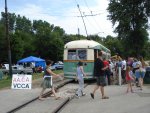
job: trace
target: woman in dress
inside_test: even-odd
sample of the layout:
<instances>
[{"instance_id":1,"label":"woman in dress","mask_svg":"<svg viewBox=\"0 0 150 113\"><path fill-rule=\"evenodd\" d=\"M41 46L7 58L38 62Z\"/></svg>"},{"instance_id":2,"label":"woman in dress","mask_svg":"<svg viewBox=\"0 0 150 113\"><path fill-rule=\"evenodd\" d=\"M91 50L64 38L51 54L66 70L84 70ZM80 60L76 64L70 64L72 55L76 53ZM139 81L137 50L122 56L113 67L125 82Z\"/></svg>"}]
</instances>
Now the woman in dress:
<instances>
[{"instance_id":1,"label":"woman in dress","mask_svg":"<svg viewBox=\"0 0 150 113\"><path fill-rule=\"evenodd\" d=\"M46 63L47 66L46 67L44 71L43 81L41 85L42 86L42 90L39 97L39 100L43 100L43 97L42 96L44 92L46 89L47 88L51 88L52 90L53 96L54 94L55 99L59 99L61 97L57 97L56 94L53 84L52 80L52 76L53 78L57 77L56 78L61 76L59 75L58 75L51 71L50 67L52 63L52 61L51 60L47 60Z\"/></svg>"}]
</instances>

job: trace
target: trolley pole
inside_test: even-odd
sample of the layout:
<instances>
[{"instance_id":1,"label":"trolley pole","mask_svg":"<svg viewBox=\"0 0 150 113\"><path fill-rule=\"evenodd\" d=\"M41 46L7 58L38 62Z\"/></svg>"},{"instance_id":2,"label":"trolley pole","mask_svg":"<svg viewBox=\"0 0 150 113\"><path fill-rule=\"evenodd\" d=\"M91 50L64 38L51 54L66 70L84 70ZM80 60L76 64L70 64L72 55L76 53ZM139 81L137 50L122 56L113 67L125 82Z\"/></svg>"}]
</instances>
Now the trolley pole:
<instances>
[{"instance_id":1,"label":"trolley pole","mask_svg":"<svg viewBox=\"0 0 150 113\"><path fill-rule=\"evenodd\" d=\"M77 4L78 10L79 8L80 15L81 15L84 26L86 32L87 38L88 40L88 35L86 27L83 16L82 15L79 5L80 4Z\"/></svg>"},{"instance_id":2,"label":"trolley pole","mask_svg":"<svg viewBox=\"0 0 150 113\"><path fill-rule=\"evenodd\" d=\"M5 28L6 32L6 36L8 48L8 54L9 68L9 74L11 78L12 76L12 70L11 57L11 52L10 45L9 32L9 28L8 17L7 4L7 0L5 0L5 20L6 30Z\"/></svg>"},{"instance_id":3,"label":"trolley pole","mask_svg":"<svg viewBox=\"0 0 150 113\"><path fill-rule=\"evenodd\" d=\"M78 37L80 40L80 29L78 27Z\"/></svg>"}]
</instances>

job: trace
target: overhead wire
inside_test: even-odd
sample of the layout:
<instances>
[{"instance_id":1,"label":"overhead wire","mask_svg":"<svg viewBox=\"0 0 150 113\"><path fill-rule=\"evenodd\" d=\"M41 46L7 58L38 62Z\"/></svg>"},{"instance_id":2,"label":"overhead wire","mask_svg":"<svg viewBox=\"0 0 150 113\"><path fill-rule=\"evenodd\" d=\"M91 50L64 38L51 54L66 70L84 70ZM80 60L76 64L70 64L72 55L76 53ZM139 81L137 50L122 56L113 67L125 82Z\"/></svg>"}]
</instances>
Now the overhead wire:
<instances>
[{"instance_id":1,"label":"overhead wire","mask_svg":"<svg viewBox=\"0 0 150 113\"><path fill-rule=\"evenodd\" d=\"M98 32L99 32L99 28L96 28L95 25L93 25L93 23L91 23L91 21L89 20L89 18L86 17L97 16L97 15L100 15L101 13L97 13L97 14L85 14L85 12L82 12L80 11L81 16L78 16L78 17L82 17L83 20L83 23L84 23L85 29L87 33L86 25L85 24L83 17L85 18L88 23L90 23L94 28L97 29ZM77 0L75 0L75 4L77 4L78 7L79 7ZM88 8L89 10L92 11ZM88 6L87 3L86 4ZM88 34L86 33L86 34ZM86 2L86 1L85 2ZM79 9L80 10L80 9ZM101 31L102 31L102 30ZM87 36L88 36L88 35Z\"/></svg>"},{"instance_id":2,"label":"overhead wire","mask_svg":"<svg viewBox=\"0 0 150 113\"><path fill-rule=\"evenodd\" d=\"M78 17L76 18L82 17L77 15L79 15L79 13L75 11L76 12L70 12L70 15L68 12L67 15L61 13L61 11L59 12L58 10L57 12L52 14L47 12L42 13L38 13L35 15L39 15L46 14L50 16L63 17L69 17L76 21L78 29L79 27L79 21L78 23L79 19L78 20L71 17ZM86 0L84 0L85 3L88 8L88 10L89 10L91 14L88 14L87 10L86 12L85 10L84 15L81 15L84 17L85 17L89 24L90 23L91 24L90 20L86 17L91 17L92 16L93 17L96 24L96 25L100 26L99 25L98 21L97 23L94 17L95 16L103 14L103 11L101 14L101 10L94 11L90 10L89 6L88 5ZM77 3L78 5L78 1L76 0L74 0L76 5ZM92 13L94 12L98 12L96 14ZM101 28L99 27L98 27L99 29ZM50 12L52 12L51 10ZM102 31L101 29L100 31Z\"/></svg>"},{"instance_id":3,"label":"overhead wire","mask_svg":"<svg viewBox=\"0 0 150 113\"><path fill-rule=\"evenodd\" d=\"M102 33L104 33L100 26L99 23L96 21L96 19L94 18L94 16L100 15L101 13L100 13L96 15L91 12L94 12L92 10L90 10L89 6L88 6L88 4L86 0L84 0L84 2L87 8L90 11L90 13L93 19L94 19L94 22L95 22L96 26L97 26L98 30L99 31L99 28ZM99 33L99 32L98 32Z\"/></svg>"}]
</instances>

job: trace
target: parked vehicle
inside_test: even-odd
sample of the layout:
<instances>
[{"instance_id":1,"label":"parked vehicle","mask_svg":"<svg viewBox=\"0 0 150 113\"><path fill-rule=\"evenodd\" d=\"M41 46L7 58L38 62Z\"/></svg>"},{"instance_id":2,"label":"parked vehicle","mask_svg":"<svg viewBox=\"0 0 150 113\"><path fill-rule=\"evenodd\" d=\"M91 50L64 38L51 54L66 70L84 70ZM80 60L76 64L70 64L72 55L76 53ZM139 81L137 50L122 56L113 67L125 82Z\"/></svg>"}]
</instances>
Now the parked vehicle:
<instances>
[{"instance_id":1,"label":"parked vehicle","mask_svg":"<svg viewBox=\"0 0 150 113\"><path fill-rule=\"evenodd\" d=\"M51 66L51 69L54 70L63 69L64 66L62 62L56 62L58 63L53 63L55 64Z\"/></svg>"},{"instance_id":2,"label":"parked vehicle","mask_svg":"<svg viewBox=\"0 0 150 113\"><path fill-rule=\"evenodd\" d=\"M32 74L33 72L34 71L30 68L23 68L23 66L12 66L12 74ZM4 66L3 66L1 70L3 73L4 74L8 74L9 73L9 69Z\"/></svg>"},{"instance_id":3,"label":"parked vehicle","mask_svg":"<svg viewBox=\"0 0 150 113\"><path fill-rule=\"evenodd\" d=\"M51 66L50 69L52 70L56 70L55 66Z\"/></svg>"}]
</instances>

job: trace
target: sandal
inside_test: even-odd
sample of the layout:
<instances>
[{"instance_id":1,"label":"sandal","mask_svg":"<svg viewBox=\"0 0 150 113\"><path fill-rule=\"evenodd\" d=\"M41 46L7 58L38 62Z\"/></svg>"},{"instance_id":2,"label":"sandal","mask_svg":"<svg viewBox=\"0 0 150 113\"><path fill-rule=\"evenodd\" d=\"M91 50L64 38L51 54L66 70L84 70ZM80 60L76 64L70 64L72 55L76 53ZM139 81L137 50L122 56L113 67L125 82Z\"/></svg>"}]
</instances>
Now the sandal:
<instances>
[{"instance_id":1,"label":"sandal","mask_svg":"<svg viewBox=\"0 0 150 113\"><path fill-rule=\"evenodd\" d=\"M94 99L94 95L95 94L91 93L90 94L92 98L93 99Z\"/></svg>"},{"instance_id":2,"label":"sandal","mask_svg":"<svg viewBox=\"0 0 150 113\"><path fill-rule=\"evenodd\" d=\"M50 95L46 96L48 97L54 97L54 95L52 94Z\"/></svg>"},{"instance_id":3,"label":"sandal","mask_svg":"<svg viewBox=\"0 0 150 113\"><path fill-rule=\"evenodd\" d=\"M56 97L55 100L57 100L61 98L62 97Z\"/></svg>"},{"instance_id":4,"label":"sandal","mask_svg":"<svg viewBox=\"0 0 150 113\"><path fill-rule=\"evenodd\" d=\"M44 98L37 98L41 101L44 101Z\"/></svg>"},{"instance_id":5,"label":"sandal","mask_svg":"<svg viewBox=\"0 0 150 113\"><path fill-rule=\"evenodd\" d=\"M103 97L101 98L103 99L109 99L109 97L105 96Z\"/></svg>"}]
</instances>

